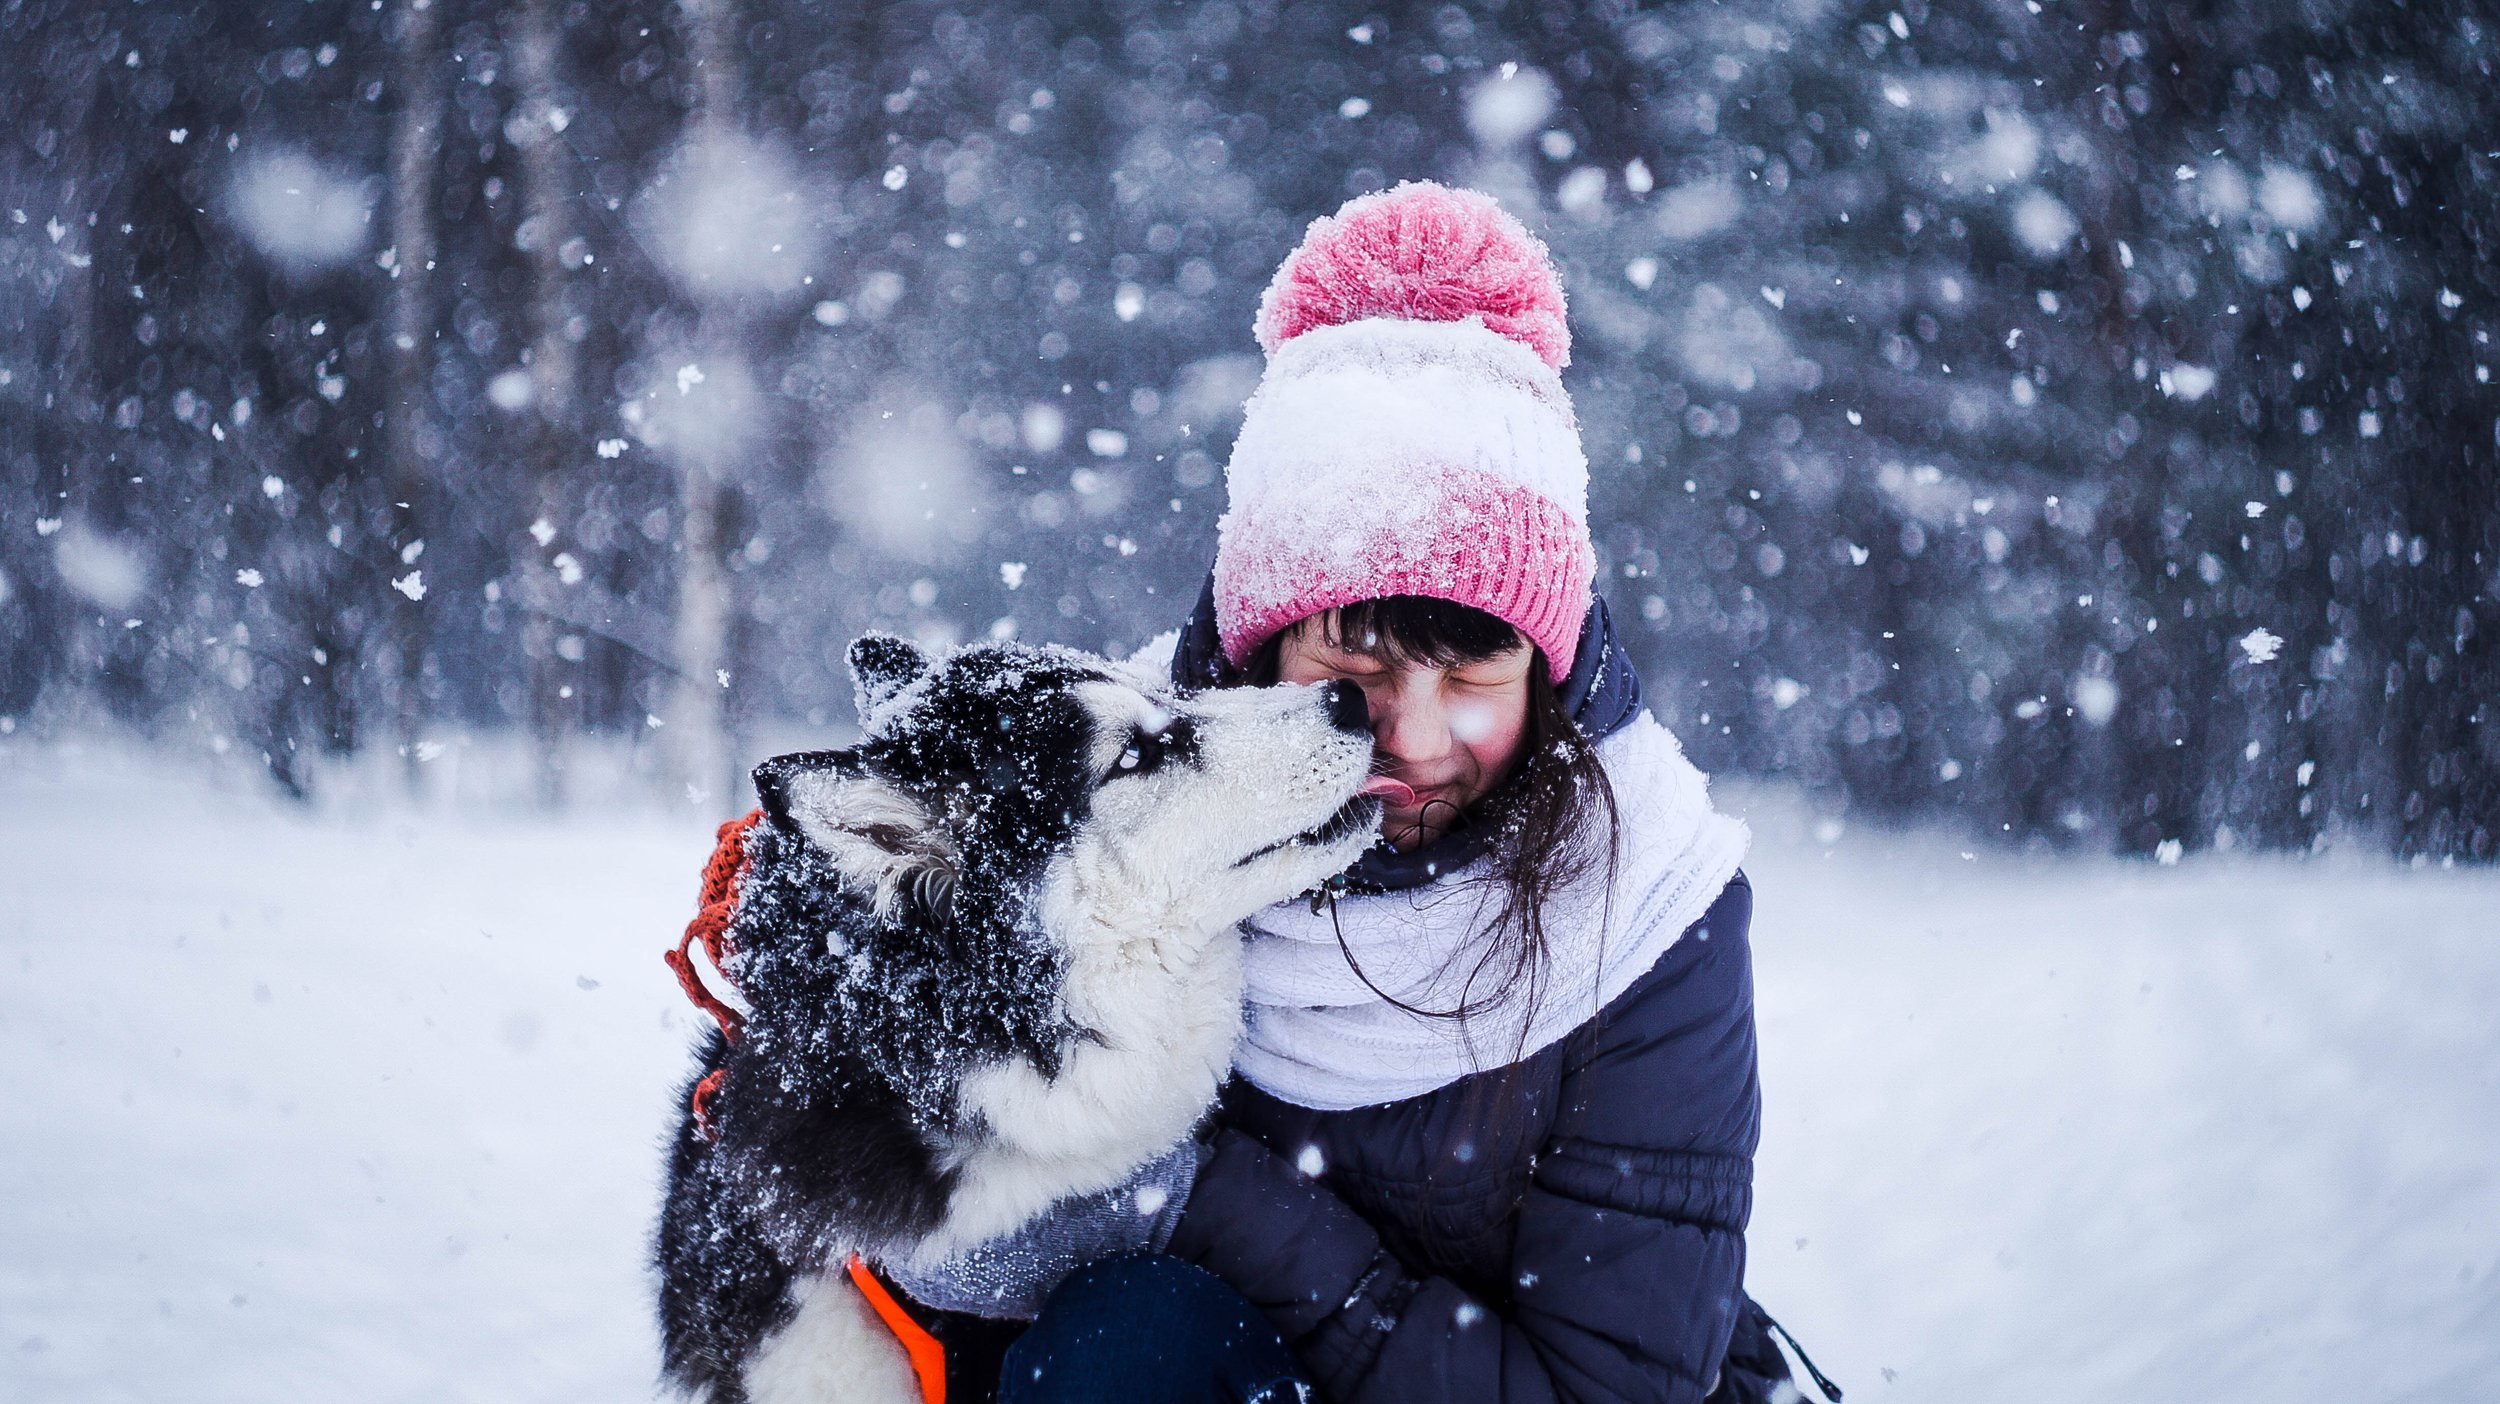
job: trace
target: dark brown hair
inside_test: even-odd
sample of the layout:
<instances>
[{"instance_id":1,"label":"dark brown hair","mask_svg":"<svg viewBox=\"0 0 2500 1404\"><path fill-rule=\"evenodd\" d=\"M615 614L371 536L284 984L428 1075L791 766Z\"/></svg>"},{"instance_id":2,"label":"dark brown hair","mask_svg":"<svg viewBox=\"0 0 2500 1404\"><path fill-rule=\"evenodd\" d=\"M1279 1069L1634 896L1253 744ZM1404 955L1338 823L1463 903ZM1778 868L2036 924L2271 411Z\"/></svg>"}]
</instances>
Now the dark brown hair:
<instances>
[{"instance_id":1,"label":"dark brown hair","mask_svg":"<svg viewBox=\"0 0 2500 1404\"><path fill-rule=\"evenodd\" d=\"M1446 1010L1416 1008L1372 986L1384 1000L1413 1014L1461 1021L1507 1000L1518 986L1531 1011L1539 998L1548 949L1543 910L1548 899L1602 869L1609 898L1617 859L1617 804L1594 745L1562 706L1543 649L1531 646L1526 729L1509 773L1470 810L1459 815L1452 831L1476 835L1490 859L1485 880L1496 898L1490 939L1461 983L1458 1004ZM1525 642L1516 628L1480 609L1426 596L1394 596L1351 603L1299 622L1266 641L1243 666L1247 682L1263 686L1276 682L1285 638L1304 628L1321 628L1327 644L1377 659L1387 666L1461 667L1506 653Z\"/></svg>"}]
</instances>

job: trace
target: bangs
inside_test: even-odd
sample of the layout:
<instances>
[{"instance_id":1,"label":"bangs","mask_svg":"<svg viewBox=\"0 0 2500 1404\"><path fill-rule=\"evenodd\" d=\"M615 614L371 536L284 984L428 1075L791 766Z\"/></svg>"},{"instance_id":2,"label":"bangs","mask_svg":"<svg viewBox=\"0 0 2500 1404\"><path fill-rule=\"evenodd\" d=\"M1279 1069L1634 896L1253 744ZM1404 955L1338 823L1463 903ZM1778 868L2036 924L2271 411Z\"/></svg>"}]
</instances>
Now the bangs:
<instances>
[{"instance_id":1,"label":"bangs","mask_svg":"<svg viewBox=\"0 0 2500 1404\"><path fill-rule=\"evenodd\" d=\"M1444 668L1481 662L1527 646L1524 636L1512 625L1480 609L1431 596L1399 595L1358 601L1325 611L1300 623L1319 629L1321 638L1332 647L1369 656L1391 666L1417 665Z\"/></svg>"}]
</instances>

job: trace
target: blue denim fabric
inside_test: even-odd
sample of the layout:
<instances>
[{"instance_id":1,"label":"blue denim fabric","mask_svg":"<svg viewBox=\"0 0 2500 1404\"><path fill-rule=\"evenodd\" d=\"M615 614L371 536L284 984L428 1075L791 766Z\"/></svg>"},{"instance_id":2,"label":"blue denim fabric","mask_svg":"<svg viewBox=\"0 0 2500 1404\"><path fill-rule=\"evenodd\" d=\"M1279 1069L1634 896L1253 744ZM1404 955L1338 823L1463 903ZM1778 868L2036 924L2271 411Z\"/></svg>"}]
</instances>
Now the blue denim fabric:
<instances>
[{"instance_id":1,"label":"blue denim fabric","mask_svg":"<svg viewBox=\"0 0 2500 1404\"><path fill-rule=\"evenodd\" d=\"M1297 1404L1317 1398L1275 1329L1245 1297L1202 1268L1166 1256L1133 1256L1094 1264L1071 1275L1048 1297L1033 1324L1006 1353L997 1394L998 1404Z\"/></svg>"}]
</instances>

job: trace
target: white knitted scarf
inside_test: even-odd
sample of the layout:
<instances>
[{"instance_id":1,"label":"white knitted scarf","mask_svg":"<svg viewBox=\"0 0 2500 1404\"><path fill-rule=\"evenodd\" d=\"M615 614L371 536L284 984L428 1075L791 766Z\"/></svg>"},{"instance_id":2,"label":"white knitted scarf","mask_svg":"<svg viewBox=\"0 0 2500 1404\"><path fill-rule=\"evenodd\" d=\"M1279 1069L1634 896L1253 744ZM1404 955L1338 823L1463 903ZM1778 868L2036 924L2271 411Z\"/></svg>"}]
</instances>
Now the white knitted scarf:
<instances>
[{"instance_id":1,"label":"white knitted scarf","mask_svg":"<svg viewBox=\"0 0 2500 1404\"><path fill-rule=\"evenodd\" d=\"M1532 1007L1518 986L1464 1021L1416 1016L1382 999L1382 992L1421 1010L1447 1010L1496 992L1465 987L1483 952L1497 898L1481 880L1486 859L1420 888L1341 898L1332 913L1301 901L1268 908L1246 924L1247 1029L1234 1066L1256 1086L1286 1102L1321 1110L1343 1110L1416 1096L1538 1052L1583 1024L1647 971L1720 894L1747 852L1745 825L1711 808L1705 776L1686 758L1674 736L1646 712L1597 745L1619 806L1618 862L1610 892L1600 871L1550 900L1541 915L1549 948Z\"/></svg>"}]
</instances>

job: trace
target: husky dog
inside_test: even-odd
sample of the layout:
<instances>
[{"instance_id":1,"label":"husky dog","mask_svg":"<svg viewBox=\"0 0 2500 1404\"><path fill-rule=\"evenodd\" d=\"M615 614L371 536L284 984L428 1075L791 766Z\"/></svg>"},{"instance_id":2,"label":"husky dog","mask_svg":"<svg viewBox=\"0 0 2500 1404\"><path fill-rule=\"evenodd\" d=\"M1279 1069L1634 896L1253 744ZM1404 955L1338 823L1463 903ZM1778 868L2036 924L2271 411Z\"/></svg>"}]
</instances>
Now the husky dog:
<instances>
[{"instance_id":1,"label":"husky dog","mask_svg":"<svg viewBox=\"0 0 2500 1404\"><path fill-rule=\"evenodd\" d=\"M849 651L865 738L853 749L778 756L753 772L765 817L746 831L724 972L746 1005L736 1040L714 1033L702 1057L707 1104L680 1122L657 1243L665 1369L672 1382L716 1404L917 1400L910 1361L845 1270L850 1259L928 1264L1012 1230L1061 1197L1106 1189L1186 1135L1211 1103L1241 1028L1239 921L1338 873L1376 839L1380 804L1364 792L1373 753L1360 691L1345 683L1176 695L1159 680L1067 649L995 644L933 657L897 638L870 635Z\"/></svg>"}]
</instances>

